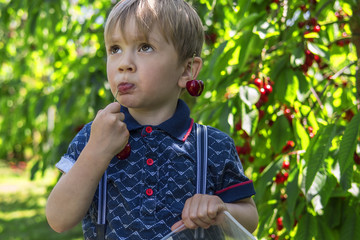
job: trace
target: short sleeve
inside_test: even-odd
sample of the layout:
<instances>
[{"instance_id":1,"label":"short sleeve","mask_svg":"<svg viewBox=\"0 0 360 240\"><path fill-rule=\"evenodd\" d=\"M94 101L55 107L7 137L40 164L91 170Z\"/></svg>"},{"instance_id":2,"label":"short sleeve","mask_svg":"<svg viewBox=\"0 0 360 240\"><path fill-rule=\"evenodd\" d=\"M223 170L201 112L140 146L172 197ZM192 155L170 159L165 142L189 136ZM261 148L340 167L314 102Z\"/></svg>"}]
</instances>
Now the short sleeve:
<instances>
[{"instance_id":1,"label":"short sleeve","mask_svg":"<svg viewBox=\"0 0 360 240\"><path fill-rule=\"evenodd\" d=\"M228 203L233 202L250 197L255 194L255 191L252 180L245 176L242 164L237 153L234 142L230 136L212 127L208 127L209 131L208 148L208 157L211 164L209 165L211 177L216 181L214 192L224 201Z\"/></svg>"},{"instance_id":2,"label":"short sleeve","mask_svg":"<svg viewBox=\"0 0 360 240\"><path fill-rule=\"evenodd\" d=\"M88 123L80 130L71 142L68 148L66 153L62 156L59 162L55 165L61 172L66 173L69 171L76 161L85 146L89 140L91 127L91 123Z\"/></svg>"}]
</instances>

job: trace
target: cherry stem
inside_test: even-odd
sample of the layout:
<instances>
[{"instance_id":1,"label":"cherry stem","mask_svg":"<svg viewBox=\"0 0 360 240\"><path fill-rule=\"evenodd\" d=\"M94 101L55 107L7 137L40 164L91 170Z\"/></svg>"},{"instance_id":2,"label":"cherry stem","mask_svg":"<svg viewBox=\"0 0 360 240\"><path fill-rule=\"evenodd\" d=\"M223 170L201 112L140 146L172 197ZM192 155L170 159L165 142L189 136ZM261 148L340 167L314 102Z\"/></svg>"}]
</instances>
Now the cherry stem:
<instances>
[{"instance_id":1,"label":"cherry stem","mask_svg":"<svg viewBox=\"0 0 360 240\"><path fill-rule=\"evenodd\" d=\"M117 100L117 96L119 91L117 90L116 94L115 95L114 102L119 102Z\"/></svg>"},{"instance_id":2,"label":"cherry stem","mask_svg":"<svg viewBox=\"0 0 360 240\"><path fill-rule=\"evenodd\" d=\"M193 67L195 56L196 55L194 52L191 64L191 80L194 80L193 73Z\"/></svg>"}]
</instances>

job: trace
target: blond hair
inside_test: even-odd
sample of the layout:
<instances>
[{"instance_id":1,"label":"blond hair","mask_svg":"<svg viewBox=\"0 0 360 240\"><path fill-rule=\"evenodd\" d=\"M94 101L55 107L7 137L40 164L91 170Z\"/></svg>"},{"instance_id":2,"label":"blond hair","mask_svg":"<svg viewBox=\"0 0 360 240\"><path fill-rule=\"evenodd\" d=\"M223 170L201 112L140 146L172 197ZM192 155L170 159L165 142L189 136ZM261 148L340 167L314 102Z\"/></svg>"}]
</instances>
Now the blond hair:
<instances>
[{"instance_id":1,"label":"blond hair","mask_svg":"<svg viewBox=\"0 0 360 240\"><path fill-rule=\"evenodd\" d=\"M107 42L115 28L119 27L122 32L128 20L135 16L135 21L138 31L147 39L150 32L156 23L168 43L172 43L178 54L179 62L183 62L187 59L193 57L195 55L200 57L204 40L204 33L203 26L199 17L195 10L187 3L183 0L122 0L115 5L111 11L106 22L104 34L105 42Z\"/></svg>"}]
</instances>

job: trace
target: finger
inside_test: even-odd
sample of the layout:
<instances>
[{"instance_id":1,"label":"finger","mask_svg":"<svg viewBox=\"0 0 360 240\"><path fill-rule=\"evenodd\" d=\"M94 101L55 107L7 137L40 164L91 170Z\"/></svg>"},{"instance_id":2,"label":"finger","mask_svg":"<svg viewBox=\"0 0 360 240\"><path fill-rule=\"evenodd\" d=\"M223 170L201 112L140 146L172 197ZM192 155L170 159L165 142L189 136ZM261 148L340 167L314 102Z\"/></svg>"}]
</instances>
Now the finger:
<instances>
[{"instance_id":1,"label":"finger","mask_svg":"<svg viewBox=\"0 0 360 240\"><path fill-rule=\"evenodd\" d=\"M214 222L213 220L208 218L207 213L207 205L206 200L204 203L203 200L204 196L199 194L198 194L193 197L189 199L185 214L184 213L183 219L184 223L187 228L191 228L193 229L198 227L207 228Z\"/></svg>"},{"instance_id":2,"label":"finger","mask_svg":"<svg viewBox=\"0 0 360 240\"><path fill-rule=\"evenodd\" d=\"M110 103L110 104L106 106L104 110L109 111L111 113L120 113L121 106L120 103L116 102L114 102Z\"/></svg>"},{"instance_id":3,"label":"finger","mask_svg":"<svg viewBox=\"0 0 360 240\"><path fill-rule=\"evenodd\" d=\"M226 210L226 208L225 204L218 196L214 196L210 202L209 200L208 210L208 214L209 218L214 219L218 216L218 214Z\"/></svg>"},{"instance_id":4,"label":"finger","mask_svg":"<svg viewBox=\"0 0 360 240\"><path fill-rule=\"evenodd\" d=\"M96 115L96 116L101 114L101 113L103 110L104 109L100 109L100 111L99 109Z\"/></svg>"},{"instance_id":5,"label":"finger","mask_svg":"<svg viewBox=\"0 0 360 240\"><path fill-rule=\"evenodd\" d=\"M191 211L190 207L192 206L192 201L193 197L188 199L187 199L184 206L182 213L182 221L186 227L192 229L197 228L197 226L191 219L190 215Z\"/></svg>"},{"instance_id":6,"label":"finger","mask_svg":"<svg viewBox=\"0 0 360 240\"><path fill-rule=\"evenodd\" d=\"M175 231L177 229L182 225L184 224L182 220L179 221L172 225L171 230L171 231Z\"/></svg>"}]
</instances>

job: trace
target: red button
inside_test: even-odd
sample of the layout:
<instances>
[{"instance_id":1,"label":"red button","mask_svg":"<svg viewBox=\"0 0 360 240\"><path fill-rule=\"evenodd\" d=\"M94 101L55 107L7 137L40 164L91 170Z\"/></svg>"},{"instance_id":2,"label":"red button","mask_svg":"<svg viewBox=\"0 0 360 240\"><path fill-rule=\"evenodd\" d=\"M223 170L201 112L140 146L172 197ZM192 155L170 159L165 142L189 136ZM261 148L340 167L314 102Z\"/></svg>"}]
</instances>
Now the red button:
<instances>
[{"instance_id":1,"label":"red button","mask_svg":"<svg viewBox=\"0 0 360 240\"><path fill-rule=\"evenodd\" d=\"M149 196L153 195L153 190L150 188L146 190L146 194Z\"/></svg>"},{"instance_id":2,"label":"red button","mask_svg":"<svg viewBox=\"0 0 360 240\"><path fill-rule=\"evenodd\" d=\"M148 126L148 128L147 126L145 130L147 133L151 133L152 131L152 127Z\"/></svg>"},{"instance_id":3,"label":"red button","mask_svg":"<svg viewBox=\"0 0 360 240\"><path fill-rule=\"evenodd\" d=\"M146 163L148 164L146 165L152 166L154 162L153 159L149 158L150 159L147 159Z\"/></svg>"}]
</instances>

